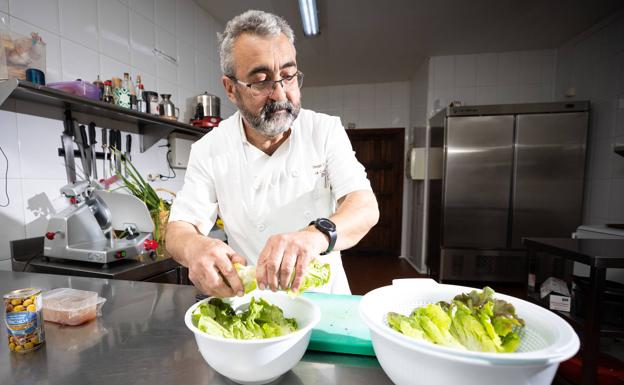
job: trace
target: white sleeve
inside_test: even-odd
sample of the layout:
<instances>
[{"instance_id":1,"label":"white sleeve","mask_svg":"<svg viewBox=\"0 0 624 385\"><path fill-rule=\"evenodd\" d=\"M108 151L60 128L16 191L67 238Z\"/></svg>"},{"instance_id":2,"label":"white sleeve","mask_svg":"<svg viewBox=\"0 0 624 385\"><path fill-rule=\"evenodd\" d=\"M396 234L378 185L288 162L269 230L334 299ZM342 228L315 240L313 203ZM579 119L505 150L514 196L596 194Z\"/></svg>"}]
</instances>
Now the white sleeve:
<instances>
[{"instance_id":1,"label":"white sleeve","mask_svg":"<svg viewBox=\"0 0 624 385\"><path fill-rule=\"evenodd\" d=\"M361 190L372 190L364 166L356 159L351 143L345 130L341 123L340 118L334 118L328 134L326 146L327 152L327 159L328 175L331 187L337 200L354 191Z\"/></svg>"},{"instance_id":2,"label":"white sleeve","mask_svg":"<svg viewBox=\"0 0 624 385\"><path fill-rule=\"evenodd\" d=\"M194 145L191 150L183 187L174 200L170 213L169 221L183 221L195 225L202 234L207 235L212 228L216 220L218 207L215 188L211 170L210 160L200 159L201 155L201 150Z\"/></svg>"}]
</instances>

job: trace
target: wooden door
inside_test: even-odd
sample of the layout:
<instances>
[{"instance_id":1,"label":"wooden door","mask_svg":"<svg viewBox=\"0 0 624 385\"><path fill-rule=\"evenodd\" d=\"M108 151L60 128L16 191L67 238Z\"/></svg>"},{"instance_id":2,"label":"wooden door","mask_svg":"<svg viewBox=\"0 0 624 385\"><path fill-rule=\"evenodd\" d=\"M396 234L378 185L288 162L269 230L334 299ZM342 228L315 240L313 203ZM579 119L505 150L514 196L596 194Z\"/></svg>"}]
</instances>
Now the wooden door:
<instances>
[{"instance_id":1,"label":"wooden door","mask_svg":"<svg viewBox=\"0 0 624 385\"><path fill-rule=\"evenodd\" d=\"M389 128L385 129L346 129L357 158L364 166L379 204L380 218L378 224L353 248L343 251L344 255L373 256L389 256L398 257L401 252L402 214L404 170L404 128Z\"/></svg>"}]
</instances>

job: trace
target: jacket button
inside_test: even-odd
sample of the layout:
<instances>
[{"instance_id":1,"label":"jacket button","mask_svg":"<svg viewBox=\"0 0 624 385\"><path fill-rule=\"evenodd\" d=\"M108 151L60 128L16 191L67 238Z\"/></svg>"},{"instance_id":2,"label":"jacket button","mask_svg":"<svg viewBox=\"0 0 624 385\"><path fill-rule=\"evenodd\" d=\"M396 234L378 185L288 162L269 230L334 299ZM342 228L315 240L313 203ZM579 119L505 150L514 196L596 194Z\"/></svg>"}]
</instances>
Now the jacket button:
<instances>
[{"instance_id":1,"label":"jacket button","mask_svg":"<svg viewBox=\"0 0 624 385\"><path fill-rule=\"evenodd\" d=\"M265 225L261 223L257 225L257 229L262 232L263 231L265 230Z\"/></svg>"},{"instance_id":2,"label":"jacket button","mask_svg":"<svg viewBox=\"0 0 624 385\"><path fill-rule=\"evenodd\" d=\"M293 170L292 172L292 176L294 177L298 177L299 175L299 171L297 170Z\"/></svg>"}]
</instances>

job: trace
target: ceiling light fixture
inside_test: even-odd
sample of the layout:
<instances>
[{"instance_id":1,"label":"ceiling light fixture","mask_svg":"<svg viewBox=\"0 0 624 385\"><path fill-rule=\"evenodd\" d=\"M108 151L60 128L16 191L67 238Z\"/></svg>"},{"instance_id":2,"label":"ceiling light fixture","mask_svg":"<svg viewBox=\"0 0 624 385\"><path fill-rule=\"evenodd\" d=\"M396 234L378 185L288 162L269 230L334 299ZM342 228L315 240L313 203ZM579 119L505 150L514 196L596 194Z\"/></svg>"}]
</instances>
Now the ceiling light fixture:
<instances>
[{"instance_id":1,"label":"ceiling light fixture","mask_svg":"<svg viewBox=\"0 0 624 385\"><path fill-rule=\"evenodd\" d=\"M299 6L303 27L304 35L307 37L313 37L319 35L320 31L319 30L318 18L317 14L316 1L314 0L298 0Z\"/></svg>"}]
</instances>

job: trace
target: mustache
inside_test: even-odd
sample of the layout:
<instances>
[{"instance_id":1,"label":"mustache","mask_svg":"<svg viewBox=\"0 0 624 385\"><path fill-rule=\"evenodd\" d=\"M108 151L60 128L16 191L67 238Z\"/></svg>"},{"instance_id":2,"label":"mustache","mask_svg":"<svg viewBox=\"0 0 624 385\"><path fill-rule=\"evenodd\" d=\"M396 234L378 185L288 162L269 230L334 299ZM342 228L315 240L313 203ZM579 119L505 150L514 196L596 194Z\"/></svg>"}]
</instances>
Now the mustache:
<instances>
[{"instance_id":1,"label":"mustache","mask_svg":"<svg viewBox=\"0 0 624 385\"><path fill-rule=\"evenodd\" d=\"M279 111L283 110L291 114L292 114L295 108L294 104L289 101L271 101L264 106L261 112L262 116L267 118Z\"/></svg>"}]
</instances>

